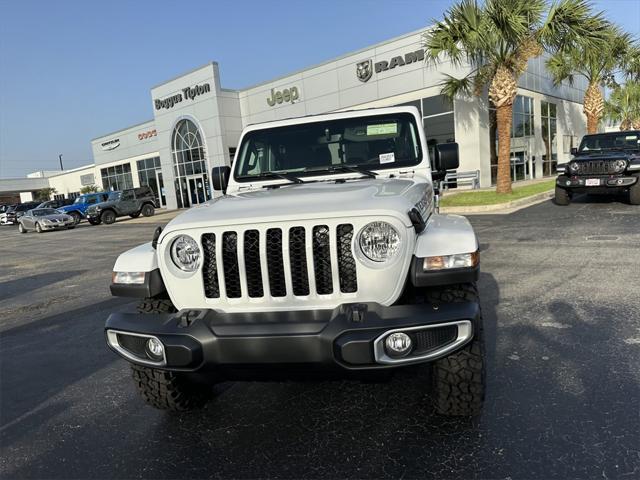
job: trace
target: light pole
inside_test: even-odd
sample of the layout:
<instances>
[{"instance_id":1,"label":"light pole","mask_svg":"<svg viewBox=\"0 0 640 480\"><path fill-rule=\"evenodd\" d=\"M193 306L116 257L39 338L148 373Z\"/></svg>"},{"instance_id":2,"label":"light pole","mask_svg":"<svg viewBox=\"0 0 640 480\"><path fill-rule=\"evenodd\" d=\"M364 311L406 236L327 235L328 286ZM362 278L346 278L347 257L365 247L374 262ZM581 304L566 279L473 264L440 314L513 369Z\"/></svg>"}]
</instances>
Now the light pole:
<instances>
[{"instance_id":1,"label":"light pole","mask_svg":"<svg viewBox=\"0 0 640 480\"><path fill-rule=\"evenodd\" d=\"M59 154L59 157L60 167L62 171L64 170L63 165L62 158L62 154Z\"/></svg>"}]
</instances>

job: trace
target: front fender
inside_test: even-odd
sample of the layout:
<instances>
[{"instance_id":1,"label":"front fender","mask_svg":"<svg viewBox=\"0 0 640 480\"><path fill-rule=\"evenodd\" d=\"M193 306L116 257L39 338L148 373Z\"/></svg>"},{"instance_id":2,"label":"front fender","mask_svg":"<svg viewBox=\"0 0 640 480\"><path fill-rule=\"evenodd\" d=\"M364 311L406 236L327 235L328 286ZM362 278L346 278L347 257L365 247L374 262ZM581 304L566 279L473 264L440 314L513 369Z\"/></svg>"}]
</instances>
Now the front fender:
<instances>
[{"instance_id":1,"label":"front fender","mask_svg":"<svg viewBox=\"0 0 640 480\"><path fill-rule=\"evenodd\" d=\"M468 220L464 217L456 215L448 215L434 214L429 219L425 228L417 238L414 253L416 257L420 258L458 254L474 252L478 250L478 241L472 226Z\"/></svg>"},{"instance_id":2,"label":"front fender","mask_svg":"<svg viewBox=\"0 0 640 480\"><path fill-rule=\"evenodd\" d=\"M164 284L158 265L156 251L152 246L151 241L125 252L118 257L113 268L113 272L144 272L144 283L130 284L111 283L110 288L112 295L119 296L142 298L154 297L166 291Z\"/></svg>"},{"instance_id":3,"label":"front fender","mask_svg":"<svg viewBox=\"0 0 640 480\"><path fill-rule=\"evenodd\" d=\"M133 248L121 254L117 259L114 266L114 271L123 272L150 272L158 268L156 250L152 247L152 243L149 242Z\"/></svg>"}]
</instances>

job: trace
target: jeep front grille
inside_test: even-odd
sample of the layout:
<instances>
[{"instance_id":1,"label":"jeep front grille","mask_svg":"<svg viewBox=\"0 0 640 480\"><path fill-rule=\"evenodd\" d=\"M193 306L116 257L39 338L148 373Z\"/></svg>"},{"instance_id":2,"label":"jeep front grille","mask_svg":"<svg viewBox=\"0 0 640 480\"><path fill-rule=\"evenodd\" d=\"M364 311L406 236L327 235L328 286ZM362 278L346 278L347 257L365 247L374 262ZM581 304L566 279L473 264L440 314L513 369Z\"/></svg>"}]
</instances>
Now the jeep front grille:
<instances>
[{"instance_id":1,"label":"jeep front grille","mask_svg":"<svg viewBox=\"0 0 640 480\"><path fill-rule=\"evenodd\" d=\"M340 224L334 227L319 225L311 227L296 226L289 228L250 229L242 231L225 231L218 233L206 233L202 235L203 257L202 278L206 297L212 299L227 298L232 299L244 297L263 298L267 295L273 298L285 297L289 295L304 297L312 294L331 295L338 289L343 293L355 293L358 289L356 264L352 251L354 228L352 224ZM331 251L336 251L336 259L331 258Z\"/></svg>"},{"instance_id":2,"label":"jeep front grille","mask_svg":"<svg viewBox=\"0 0 640 480\"><path fill-rule=\"evenodd\" d=\"M614 174L615 170L614 166L615 164L615 160L599 160L595 161L585 161L577 162L579 167L576 173L578 175L596 175L600 174L603 175Z\"/></svg>"}]
</instances>

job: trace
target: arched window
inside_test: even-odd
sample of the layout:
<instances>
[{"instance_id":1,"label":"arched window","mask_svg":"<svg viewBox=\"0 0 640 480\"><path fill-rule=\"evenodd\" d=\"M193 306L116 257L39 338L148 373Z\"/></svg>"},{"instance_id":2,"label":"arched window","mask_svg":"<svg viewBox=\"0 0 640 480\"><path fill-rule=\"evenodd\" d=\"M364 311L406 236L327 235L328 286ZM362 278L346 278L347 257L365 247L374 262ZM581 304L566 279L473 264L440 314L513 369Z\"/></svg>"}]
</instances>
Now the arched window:
<instances>
[{"instance_id":1,"label":"arched window","mask_svg":"<svg viewBox=\"0 0 640 480\"><path fill-rule=\"evenodd\" d=\"M201 134L197 126L191 120L183 119L177 123L172 136L172 151L174 162L174 168L176 195L179 208L184 208L201 203L211 198L211 194L208 181L205 150Z\"/></svg>"}]
</instances>

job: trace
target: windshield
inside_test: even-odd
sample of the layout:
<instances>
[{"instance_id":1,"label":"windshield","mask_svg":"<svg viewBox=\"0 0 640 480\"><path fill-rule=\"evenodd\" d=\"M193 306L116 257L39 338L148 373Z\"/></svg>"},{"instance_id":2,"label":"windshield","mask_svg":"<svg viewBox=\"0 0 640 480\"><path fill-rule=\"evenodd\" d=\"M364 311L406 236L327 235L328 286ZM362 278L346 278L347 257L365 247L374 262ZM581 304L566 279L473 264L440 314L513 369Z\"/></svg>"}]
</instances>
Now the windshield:
<instances>
[{"instance_id":1,"label":"windshield","mask_svg":"<svg viewBox=\"0 0 640 480\"><path fill-rule=\"evenodd\" d=\"M40 209L32 210L32 215L35 216L39 216L54 215L60 213L56 210L51 208L43 208L45 209Z\"/></svg>"},{"instance_id":2,"label":"windshield","mask_svg":"<svg viewBox=\"0 0 640 480\"><path fill-rule=\"evenodd\" d=\"M237 181L250 181L258 177L269 178L269 172L276 172L282 174L290 173L298 177L331 171L342 173L349 170L343 167L358 167L369 170L376 170L418 165L422 158L415 119L410 113L395 114L342 119L266 129L249 132L243 139L234 174Z\"/></svg>"},{"instance_id":3,"label":"windshield","mask_svg":"<svg viewBox=\"0 0 640 480\"><path fill-rule=\"evenodd\" d=\"M82 197L77 197L74 202L74 204L80 204L85 202L85 197L84 197L80 196Z\"/></svg>"},{"instance_id":4,"label":"windshield","mask_svg":"<svg viewBox=\"0 0 640 480\"><path fill-rule=\"evenodd\" d=\"M121 193L122 192L110 192L108 196L108 201L117 201L120 199Z\"/></svg>"},{"instance_id":5,"label":"windshield","mask_svg":"<svg viewBox=\"0 0 640 480\"><path fill-rule=\"evenodd\" d=\"M618 133L593 135L588 135L584 137L580 145L579 150L582 153L592 151L615 150L627 149L640 150L640 135L637 133L629 133L622 132Z\"/></svg>"}]
</instances>

